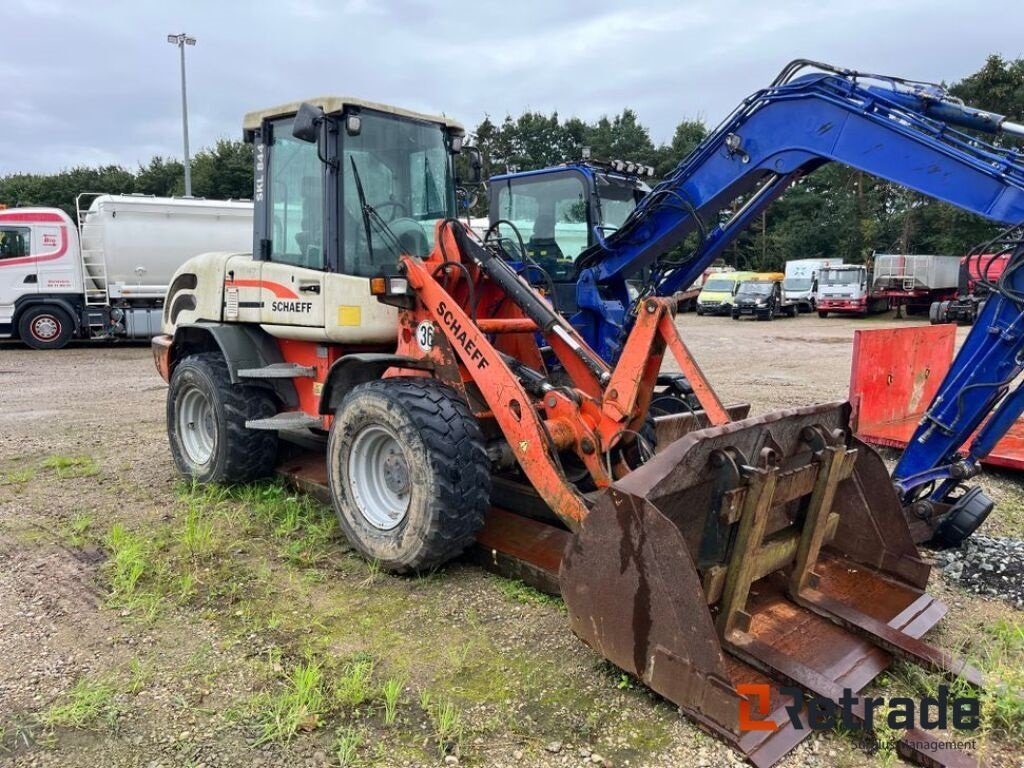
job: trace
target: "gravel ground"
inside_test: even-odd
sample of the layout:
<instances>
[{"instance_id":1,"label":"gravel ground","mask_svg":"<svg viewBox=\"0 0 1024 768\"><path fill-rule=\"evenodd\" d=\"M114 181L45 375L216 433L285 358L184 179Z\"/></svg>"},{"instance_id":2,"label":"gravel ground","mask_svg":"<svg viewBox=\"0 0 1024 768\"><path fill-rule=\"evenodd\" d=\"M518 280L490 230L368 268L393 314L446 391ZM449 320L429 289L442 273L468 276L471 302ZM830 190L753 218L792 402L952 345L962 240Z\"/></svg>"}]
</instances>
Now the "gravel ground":
<instances>
[{"instance_id":1,"label":"gravel ground","mask_svg":"<svg viewBox=\"0 0 1024 768\"><path fill-rule=\"evenodd\" d=\"M507 584L470 565L455 564L436 577L411 580L378 575L336 541L314 559L295 549L295 536L250 527L244 506L228 504L215 532L222 546L215 558L196 559L176 595L163 594L150 612L112 600L109 532L115 524L161 541L180 534L188 509L167 453L163 423L165 389L144 346L77 347L45 354L6 344L0 347L0 660L0 763L16 766L335 766L340 736L359 734L358 758L365 765L579 766L717 766L743 763L737 755L681 718L666 704L615 672L571 636L559 605L510 591ZM807 316L768 324L690 316L681 319L684 337L725 401L749 400L755 412L846 397L852 327L880 327L908 322L881 318L858 322ZM395 724L387 726L376 705L326 717L287 743L261 744L251 705L287 688L282 681L302 659L351 659L373 657L375 678L401 677L406 683ZM1024 613L987 593L972 594L976 551L941 554L949 576L963 562L960 580L933 578L934 587L952 609L939 638L954 641L1001 616L1020 623ZM781 764L785 767L883 765L847 740L831 734L807 739ZM981 532L990 537L1022 536L1022 483L1010 474L988 475L982 481L1001 506ZM80 727L39 722L72 699L76 685L99 679L110 688L108 713ZM443 756L430 746L429 694L454 697L461 711L464 738L455 753ZM1021 550L989 537L978 541L1006 568L998 576L1019 572ZM993 736L993 765L1020 765L1013 744Z\"/></svg>"}]
</instances>

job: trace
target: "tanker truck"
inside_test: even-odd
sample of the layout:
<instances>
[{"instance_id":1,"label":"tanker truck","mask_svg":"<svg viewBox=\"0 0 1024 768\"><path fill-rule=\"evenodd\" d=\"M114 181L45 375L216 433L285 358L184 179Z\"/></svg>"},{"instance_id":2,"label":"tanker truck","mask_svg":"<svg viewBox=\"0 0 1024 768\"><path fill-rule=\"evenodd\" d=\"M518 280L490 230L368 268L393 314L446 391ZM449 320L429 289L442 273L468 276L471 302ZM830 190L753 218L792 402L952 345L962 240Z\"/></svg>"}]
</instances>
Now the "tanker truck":
<instances>
[{"instance_id":1,"label":"tanker truck","mask_svg":"<svg viewBox=\"0 0 1024 768\"><path fill-rule=\"evenodd\" d=\"M0 338L17 338L33 349L60 349L73 339L147 339L160 332L164 299L175 270L189 258L205 251L250 252L252 247L252 202L87 193L76 198L77 223L60 208L12 208L0 210Z\"/></svg>"}]
</instances>

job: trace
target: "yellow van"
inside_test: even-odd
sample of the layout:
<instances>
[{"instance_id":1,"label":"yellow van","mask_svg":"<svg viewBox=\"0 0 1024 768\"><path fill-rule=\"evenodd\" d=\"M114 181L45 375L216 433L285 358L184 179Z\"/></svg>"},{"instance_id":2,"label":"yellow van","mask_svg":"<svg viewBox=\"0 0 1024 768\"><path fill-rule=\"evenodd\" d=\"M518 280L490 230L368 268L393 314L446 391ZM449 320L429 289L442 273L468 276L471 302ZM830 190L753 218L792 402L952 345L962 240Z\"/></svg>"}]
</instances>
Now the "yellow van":
<instances>
[{"instance_id":1,"label":"yellow van","mask_svg":"<svg viewBox=\"0 0 1024 768\"><path fill-rule=\"evenodd\" d=\"M708 276L697 298L696 310L698 315L729 315L732 309L734 297L741 283L755 278L756 273L748 271L732 271L734 272L713 273Z\"/></svg>"}]
</instances>

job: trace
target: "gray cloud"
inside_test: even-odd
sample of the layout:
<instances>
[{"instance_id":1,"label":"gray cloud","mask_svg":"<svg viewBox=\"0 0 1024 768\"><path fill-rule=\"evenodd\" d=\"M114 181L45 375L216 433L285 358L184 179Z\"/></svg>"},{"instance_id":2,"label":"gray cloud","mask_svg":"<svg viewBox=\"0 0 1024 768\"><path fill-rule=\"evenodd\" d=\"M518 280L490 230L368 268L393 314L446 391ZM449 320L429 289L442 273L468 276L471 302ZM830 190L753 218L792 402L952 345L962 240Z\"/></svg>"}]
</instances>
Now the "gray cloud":
<instances>
[{"instance_id":1,"label":"gray cloud","mask_svg":"<svg viewBox=\"0 0 1024 768\"><path fill-rule=\"evenodd\" d=\"M349 94L432 112L444 111L473 126L486 113L497 119L529 108L592 119L630 105L659 142L668 139L679 120L698 116L714 124L747 94L768 83L788 60L802 56L859 69L935 81L957 79L979 68L990 52L1014 58L1024 54L1024 18L1018 0L988 0L981 9L958 0L863 0L859 2L735 0L715 3L673 0L643 3L528 0L472 6L403 0L289 0L217 3L198 0L81 3L67 0L7 0L8 19L15 20L18 34L7 34L0 50L0 172L49 171L78 164L147 162L155 154L180 156L180 104L177 51L165 42L167 33L185 30L199 40L188 52L190 131L194 150L223 137L238 137L243 112L317 94Z\"/></svg>"}]
</instances>

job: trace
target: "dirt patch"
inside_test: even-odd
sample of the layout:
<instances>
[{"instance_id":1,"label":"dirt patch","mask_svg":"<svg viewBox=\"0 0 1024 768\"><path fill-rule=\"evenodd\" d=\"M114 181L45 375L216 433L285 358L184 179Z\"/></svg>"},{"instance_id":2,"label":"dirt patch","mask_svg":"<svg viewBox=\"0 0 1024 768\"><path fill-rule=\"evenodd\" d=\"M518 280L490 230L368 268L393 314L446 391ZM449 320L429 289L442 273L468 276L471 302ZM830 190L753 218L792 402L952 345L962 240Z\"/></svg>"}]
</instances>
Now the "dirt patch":
<instances>
[{"instance_id":1,"label":"dirt patch","mask_svg":"<svg viewBox=\"0 0 1024 768\"><path fill-rule=\"evenodd\" d=\"M46 354L5 344L0 349L0 656L0 758L17 766L299 766L338 765L349 751L362 765L400 766L441 765L445 756L476 766L580 766L602 764L641 766L740 764L739 757L683 719L668 705L613 669L571 636L562 607L460 562L423 580L390 578L347 552L325 510L290 513L293 502L270 496L209 498L180 487L169 459L164 432L164 390L145 346L75 347ZM725 401L751 401L754 412L845 398L855 321L809 316L766 323L740 323L691 315L680 318L685 340ZM952 606L952 624L939 631L939 642L959 643L981 617L1021 620L1023 613L933 577L936 589ZM805 741L782 765L881 765L846 739L832 734ZM1024 493L1016 476L985 476L984 482L1002 506L983 531L991 535L1024 535ZM293 737L263 743L268 712L299 712ZM393 721L387 722L385 685L400 682ZM995 733L996 764L1011 765L1005 738ZM317 711L302 710L301 691L323 694ZM140 557L142 571L127 594L132 575L132 557ZM363 697L355 669L369 663ZM69 713L88 715L83 726L69 725ZM909 322L872 320L871 327Z\"/></svg>"}]
</instances>

